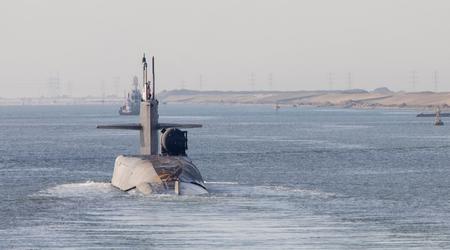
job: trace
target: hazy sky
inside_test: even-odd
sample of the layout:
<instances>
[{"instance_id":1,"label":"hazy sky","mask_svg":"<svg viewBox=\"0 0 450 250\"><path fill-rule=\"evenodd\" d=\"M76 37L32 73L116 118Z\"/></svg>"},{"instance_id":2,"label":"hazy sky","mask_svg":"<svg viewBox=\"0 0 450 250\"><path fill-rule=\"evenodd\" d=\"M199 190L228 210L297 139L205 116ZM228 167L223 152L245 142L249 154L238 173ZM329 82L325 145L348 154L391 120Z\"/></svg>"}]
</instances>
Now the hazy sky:
<instances>
[{"instance_id":1,"label":"hazy sky","mask_svg":"<svg viewBox=\"0 0 450 250\"><path fill-rule=\"evenodd\" d=\"M384 85L395 90L413 90L413 70L416 75L416 90L434 90L433 73L436 69L439 73L439 90L450 90L450 0L327 0L294 1L282 0L262 1L240 0L120 1L44 0L38 1L0 0L0 97L7 97L48 95L48 78L59 73L61 80L61 92L66 93L71 89L72 95L102 94L102 81L106 94L121 93L131 85L132 77L136 74L141 81L141 58L143 52L154 55L157 61L157 90L179 88L233 90L252 90L250 73L254 73L254 89L270 89L270 76L272 72L272 89L288 90L311 89L348 89L348 72L351 72L352 87L370 89ZM328 76L332 71L332 87ZM201 74L203 79L201 87L199 81Z\"/></svg>"}]
</instances>

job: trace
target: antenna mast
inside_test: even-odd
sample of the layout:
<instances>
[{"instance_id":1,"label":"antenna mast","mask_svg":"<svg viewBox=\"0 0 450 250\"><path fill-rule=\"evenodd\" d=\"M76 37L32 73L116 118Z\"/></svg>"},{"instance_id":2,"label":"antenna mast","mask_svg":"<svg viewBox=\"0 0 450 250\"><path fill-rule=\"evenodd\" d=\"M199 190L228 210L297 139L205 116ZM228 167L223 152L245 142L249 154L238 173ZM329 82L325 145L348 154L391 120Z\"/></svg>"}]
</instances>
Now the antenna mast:
<instances>
[{"instance_id":1,"label":"antenna mast","mask_svg":"<svg viewBox=\"0 0 450 250\"><path fill-rule=\"evenodd\" d=\"M154 55L152 58L152 74L153 80L152 78L153 82L151 83L153 83L152 92L152 99L155 99L155 70Z\"/></svg>"},{"instance_id":2,"label":"antenna mast","mask_svg":"<svg viewBox=\"0 0 450 250\"><path fill-rule=\"evenodd\" d=\"M145 52L142 59L143 67L143 92L142 96L143 95L142 99L145 101L148 99L148 95L147 90L148 90L147 71L147 63L145 55Z\"/></svg>"}]
</instances>

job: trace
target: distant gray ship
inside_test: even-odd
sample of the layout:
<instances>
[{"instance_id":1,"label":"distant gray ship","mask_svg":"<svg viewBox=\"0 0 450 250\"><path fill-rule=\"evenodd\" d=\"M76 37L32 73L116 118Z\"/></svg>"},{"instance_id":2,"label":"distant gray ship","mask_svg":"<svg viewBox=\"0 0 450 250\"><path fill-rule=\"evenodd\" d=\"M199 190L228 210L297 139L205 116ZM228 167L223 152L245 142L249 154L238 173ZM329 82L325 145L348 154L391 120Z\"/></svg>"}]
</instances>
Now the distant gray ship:
<instances>
[{"instance_id":1,"label":"distant gray ship","mask_svg":"<svg viewBox=\"0 0 450 250\"><path fill-rule=\"evenodd\" d=\"M139 115L140 111L141 94L138 88L138 78L135 76L133 79L133 88L131 92L127 94L127 97L124 104L119 110L119 114L122 115Z\"/></svg>"},{"instance_id":2,"label":"distant gray ship","mask_svg":"<svg viewBox=\"0 0 450 250\"><path fill-rule=\"evenodd\" d=\"M417 117L435 117L436 115L436 113L420 113L415 116ZM447 113L440 113L440 117L450 117L450 113L446 112Z\"/></svg>"}]
</instances>

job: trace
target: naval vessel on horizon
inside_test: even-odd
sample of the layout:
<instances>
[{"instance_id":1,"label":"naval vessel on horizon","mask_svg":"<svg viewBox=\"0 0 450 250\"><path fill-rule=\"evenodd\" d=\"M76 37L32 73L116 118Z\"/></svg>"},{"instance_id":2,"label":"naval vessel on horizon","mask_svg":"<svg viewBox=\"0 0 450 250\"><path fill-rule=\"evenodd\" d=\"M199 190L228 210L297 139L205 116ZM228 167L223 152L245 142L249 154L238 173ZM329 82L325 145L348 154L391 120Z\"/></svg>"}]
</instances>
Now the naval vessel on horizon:
<instances>
[{"instance_id":1,"label":"naval vessel on horizon","mask_svg":"<svg viewBox=\"0 0 450 250\"><path fill-rule=\"evenodd\" d=\"M187 131L183 131L178 128L197 128L202 126L199 124L185 124L159 123L158 107L159 103L155 96L155 84L154 57L152 57L152 82L148 81L147 76L147 62L144 54L142 61L143 65L143 88L142 95L140 99L140 123L136 124L102 125L97 126L97 128L108 129L128 129L140 131L140 155L121 155L116 158L114 166L114 170L111 182L113 186L125 191L136 190L145 194L160 193L171 193L181 195L190 195L207 194L208 192L200 172L187 155ZM159 134L161 134L161 140L159 144Z\"/></svg>"},{"instance_id":2,"label":"naval vessel on horizon","mask_svg":"<svg viewBox=\"0 0 450 250\"><path fill-rule=\"evenodd\" d=\"M120 115L139 115L140 111L140 108L141 94L138 88L138 78L135 76L133 79L133 89L127 95L124 105L120 107L119 112Z\"/></svg>"},{"instance_id":3,"label":"naval vessel on horizon","mask_svg":"<svg viewBox=\"0 0 450 250\"><path fill-rule=\"evenodd\" d=\"M426 113L422 112L418 114L417 113L416 117L434 117L436 116L436 112L432 113ZM450 112L441 112L439 107L440 117L450 117Z\"/></svg>"}]
</instances>

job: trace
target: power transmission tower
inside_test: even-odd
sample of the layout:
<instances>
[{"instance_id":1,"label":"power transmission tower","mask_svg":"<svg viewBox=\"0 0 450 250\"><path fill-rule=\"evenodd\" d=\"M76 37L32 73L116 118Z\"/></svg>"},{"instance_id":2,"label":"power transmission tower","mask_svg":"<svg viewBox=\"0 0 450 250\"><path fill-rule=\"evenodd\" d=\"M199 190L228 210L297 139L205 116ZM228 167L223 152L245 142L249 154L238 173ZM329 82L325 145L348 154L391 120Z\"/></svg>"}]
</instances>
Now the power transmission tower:
<instances>
[{"instance_id":1,"label":"power transmission tower","mask_svg":"<svg viewBox=\"0 0 450 250\"><path fill-rule=\"evenodd\" d=\"M101 92L102 102L104 105L105 99L105 82L103 79L101 82Z\"/></svg>"},{"instance_id":2,"label":"power transmission tower","mask_svg":"<svg viewBox=\"0 0 450 250\"><path fill-rule=\"evenodd\" d=\"M334 73L330 72L328 74L328 84L329 90L333 90L333 74Z\"/></svg>"},{"instance_id":3,"label":"power transmission tower","mask_svg":"<svg viewBox=\"0 0 450 250\"><path fill-rule=\"evenodd\" d=\"M118 75L116 78L115 76L113 80L114 84L114 94L112 95L116 96L120 96L119 90L120 86L120 78Z\"/></svg>"},{"instance_id":4,"label":"power transmission tower","mask_svg":"<svg viewBox=\"0 0 450 250\"><path fill-rule=\"evenodd\" d=\"M271 72L268 77L269 90L272 90L273 84L273 75Z\"/></svg>"},{"instance_id":5,"label":"power transmission tower","mask_svg":"<svg viewBox=\"0 0 450 250\"><path fill-rule=\"evenodd\" d=\"M439 78L438 71L434 71L433 75L434 85L434 91L437 92L438 90L438 84Z\"/></svg>"},{"instance_id":6,"label":"power transmission tower","mask_svg":"<svg viewBox=\"0 0 450 250\"><path fill-rule=\"evenodd\" d=\"M60 81L59 72L55 75L57 76L53 76L49 77L48 82L48 92L49 97L53 97L54 98L60 96Z\"/></svg>"},{"instance_id":7,"label":"power transmission tower","mask_svg":"<svg viewBox=\"0 0 450 250\"><path fill-rule=\"evenodd\" d=\"M67 83L67 95L68 97L72 97L72 82L70 81L68 82Z\"/></svg>"},{"instance_id":8,"label":"power transmission tower","mask_svg":"<svg viewBox=\"0 0 450 250\"><path fill-rule=\"evenodd\" d=\"M417 74L416 70L413 70L411 73L411 79L412 87L412 91L415 92L416 90L416 88Z\"/></svg>"},{"instance_id":9,"label":"power transmission tower","mask_svg":"<svg viewBox=\"0 0 450 250\"><path fill-rule=\"evenodd\" d=\"M253 72L250 74L250 80L249 78L251 89L253 92L255 89L255 76Z\"/></svg>"},{"instance_id":10,"label":"power transmission tower","mask_svg":"<svg viewBox=\"0 0 450 250\"><path fill-rule=\"evenodd\" d=\"M348 72L347 77L348 85L348 89L352 89L352 73L350 72Z\"/></svg>"}]
</instances>

